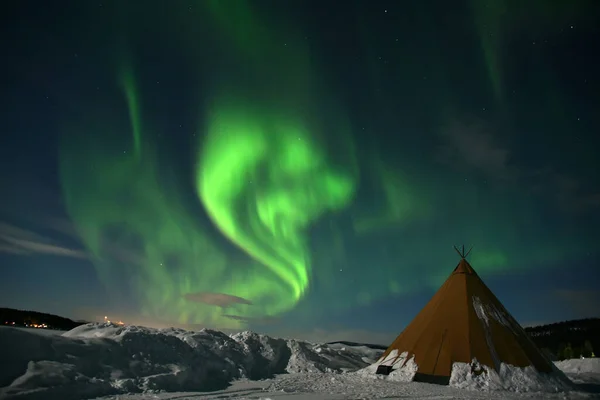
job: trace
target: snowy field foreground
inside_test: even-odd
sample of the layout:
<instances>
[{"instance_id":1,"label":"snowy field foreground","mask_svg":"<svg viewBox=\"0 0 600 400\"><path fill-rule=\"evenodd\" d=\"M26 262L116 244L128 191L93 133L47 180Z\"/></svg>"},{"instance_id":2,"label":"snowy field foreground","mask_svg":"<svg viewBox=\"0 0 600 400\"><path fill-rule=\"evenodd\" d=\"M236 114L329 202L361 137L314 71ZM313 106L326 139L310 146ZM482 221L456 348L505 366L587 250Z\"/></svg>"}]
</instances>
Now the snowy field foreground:
<instances>
[{"instance_id":1,"label":"snowy field foreground","mask_svg":"<svg viewBox=\"0 0 600 400\"><path fill-rule=\"evenodd\" d=\"M561 386L552 380L546 381L529 372L491 374L489 379L470 376L469 369L458 369L449 387L405 381L406 375L375 376L371 365L383 352L364 346L328 345L274 338L249 332L228 335L211 329L193 332L176 329L160 330L142 327L101 324L87 324L61 334L49 334L45 331L0 327L0 399L175 399L328 399L510 399L585 399L600 398L600 359L562 361L555 364L575 383Z\"/></svg>"}]
</instances>

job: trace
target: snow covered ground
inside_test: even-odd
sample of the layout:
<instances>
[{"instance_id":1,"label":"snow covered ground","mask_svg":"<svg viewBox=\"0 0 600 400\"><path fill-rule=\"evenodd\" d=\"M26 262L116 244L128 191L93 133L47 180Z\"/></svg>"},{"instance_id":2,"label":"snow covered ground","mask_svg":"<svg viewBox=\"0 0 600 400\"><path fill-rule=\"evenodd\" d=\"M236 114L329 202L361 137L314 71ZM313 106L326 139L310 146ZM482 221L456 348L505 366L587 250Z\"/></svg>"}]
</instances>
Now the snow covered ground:
<instances>
[{"instance_id":1,"label":"snow covered ground","mask_svg":"<svg viewBox=\"0 0 600 400\"><path fill-rule=\"evenodd\" d=\"M249 332L228 335L211 329L193 332L176 329L160 330L142 327L101 324L87 324L60 335L50 335L36 331L4 327L0 328L0 399L7 399L144 399L317 399L403 399L585 399L600 398L600 359L563 361L555 364L575 383L571 389L559 391L530 385L530 375L522 374L500 390L495 385L470 384L467 376L455 385L469 389L400 381L391 377L377 376L364 369L378 359L382 351L365 346L352 346L341 344L315 344L299 341L273 338Z\"/></svg>"}]
</instances>

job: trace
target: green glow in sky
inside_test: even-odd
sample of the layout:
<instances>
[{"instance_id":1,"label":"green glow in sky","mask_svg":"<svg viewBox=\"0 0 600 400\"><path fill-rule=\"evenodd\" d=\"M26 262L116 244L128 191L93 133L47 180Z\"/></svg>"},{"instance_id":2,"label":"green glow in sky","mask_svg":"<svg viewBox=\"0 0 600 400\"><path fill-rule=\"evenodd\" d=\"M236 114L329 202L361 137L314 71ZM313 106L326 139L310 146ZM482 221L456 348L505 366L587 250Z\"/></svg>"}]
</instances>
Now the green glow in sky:
<instances>
[{"instance_id":1,"label":"green glow in sky","mask_svg":"<svg viewBox=\"0 0 600 400\"><path fill-rule=\"evenodd\" d=\"M244 320L230 319L225 314L251 319L278 315L293 308L310 287L312 258L308 239L310 226L326 213L344 209L351 202L357 182L350 168L341 168L330 160L321 138L321 124L310 114L309 87L289 77L302 74L307 82L311 73L297 51L296 56L284 60L288 66L260 91L244 89L239 92L225 80L204 112L208 116L200 128L206 137L199 141L195 175L198 200L218 230L249 257L243 262L227 256L223 246L219 247L209 238L210 232L183 205L177 188L169 189L164 180L166 166L161 164L151 124L144 122L143 106L132 66L126 62L118 72L119 82L128 109L129 129L110 124L112 120L72 122L64 138L61 153L61 174L67 207L94 259L99 275L114 298L124 283L130 289L145 315L185 323L238 327L244 324ZM240 61L255 61L272 47L249 13L236 15L245 21L233 35L234 43L230 44ZM190 295L199 297L208 292L235 296L244 299L244 304L234 302L227 310L189 300ZM273 94L280 95L280 86L296 89L285 99L274 99ZM348 138L347 125L340 122L337 129ZM225 30L230 19L218 19ZM243 97L248 92L254 93L258 98ZM218 16L222 10L213 7L212 12ZM118 254L125 247L131 254ZM246 43L248 36L258 40ZM254 43L253 52L245 46Z\"/></svg>"},{"instance_id":2,"label":"green glow in sky","mask_svg":"<svg viewBox=\"0 0 600 400\"><path fill-rule=\"evenodd\" d=\"M141 142L142 138L139 102L138 95L136 91L133 74L130 65L127 64L127 66L121 69L121 79L120 79L127 102L129 113L129 117L131 125L131 129L133 138L133 151L136 157L141 156Z\"/></svg>"},{"instance_id":3,"label":"green glow in sky","mask_svg":"<svg viewBox=\"0 0 600 400\"><path fill-rule=\"evenodd\" d=\"M435 165L433 154L418 154L410 139L426 134L425 129L386 124L405 141L388 145L393 151L362 151L348 114L333 91L323 84L325 72L319 68L304 36L294 32L291 23L278 26L253 9L251 1L235 0L236 8L217 0L198 2L196 14L180 11L194 22L182 23L173 48L196 55L198 72L212 70L202 82L201 104L194 104L193 127L181 128L198 135L192 147L193 159L188 168L187 186L173 178L173 164L182 162L162 146L170 132L162 131L160 122L173 116L159 113L155 96L150 85L140 86L143 64L120 62L121 68L113 73L122 101L68 119L60 149L60 173L67 210L90 254L99 277L114 299L132 299L144 315L164 321L232 328L246 327L246 320L274 317L293 311L308 318L316 314L369 305L381 299L438 287L457 261L451 245L475 245L471 261L479 273L485 274L537 265L578 251L577 245L550 237L541 227L543 217L518 187L496 189L483 178L467 182L457 163ZM497 100L503 100L501 37L487 37L488 31L500 35L504 26L500 18L502 2L486 11L475 4L476 23L489 79ZM426 32L432 55L428 73L440 84L431 104L453 111L451 86L434 33ZM368 34L367 17L358 18L366 56L368 81L377 102L384 102L383 68ZM214 38L178 37L206 24L215 28ZM443 112L428 106L426 122L444 127ZM210 301L210 293L233 296L223 308ZM417 89L393 96L422 96ZM390 133L373 130L372 136L391 137ZM219 50L204 58L203 47ZM428 23L427 10L420 10L419 18ZM405 111L387 109L395 118ZM441 142L435 131L430 142ZM398 76L405 78L399 66Z\"/></svg>"},{"instance_id":4,"label":"green glow in sky","mask_svg":"<svg viewBox=\"0 0 600 400\"><path fill-rule=\"evenodd\" d=\"M150 141L151 135L140 135L149 128L143 125L138 103L131 100L138 98L134 83L130 76L123 84L131 118L129 129L108 123L102 119L73 123L64 138L61 153L61 172L65 202L70 214L92 255L98 274L113 297L121 299L119 291L125 287L132 293L125 293L137 300L144 315L172 322L187 323L198 323L228 327L239 327L241 322L224 317L222 310L214 306L189 302L184 295L208 292L224 293L250 299L254 304L233 304L226 313L248 317L280 312L286 308L285 304L273 302L262 303L261 293L284 298L286 291L277 283L277 277L250 260L242 267L233 268L231 262L209 238L198 222L194 221L175 190L161 182L161 168L157 161L157 149ZM126 131L132 132L127 141Z\"/></svg>"},{"instance_id":5,"label":"green glow in sky","mask_svg":"<svg viewBox=\"0 0 600 400\"><path fill-rule=\"evenodd\" d=\"M507 40L516 29L521 30L517 34L520 40L531 40L533 47L538 39L544 32L572 27L572 21L577 19L574 17L592 3L585 0L578 2L550 2L542 0L532 0L525 3L512 2L505 0L497 0L486 2L475 0L471 0L474 22L481 46L483 57L493 92L499 102L505 101L504 80L502 66L504 62L503 55L507 45ZM556 88L554 88L556 80L546 78L544 84L551 96L558 97ZM545 75L551 70L548 65L541 65L535 70ZM536 16L533 20L526 18Z\"/></svg>"},{"instance_id":6,"label":"green glow in sky","mask_svg":"<svg viewBox=\"0 0 600 400\"><path fill-rule=\"evenodd\" d=\"M388 168L378 157L372 157L370 172L372 181L379 183L378 187L380 188L382 204L375 204L367 214L361 213L358 217L354 218L353 225L355 233L360 236L389 228L395 228L412 221L429 219L431 213L429 201L424 201L426 196L419 187L423 186L413 181L399 169Z\"/></svg>"},{"instance_id":7,"label":"green glow in sky","mask_svg":"<svg viewBox=\"0 0 600 400\"><path fill-rule=\"evenodd\" d=\"M312 140L310 134L300 121L293 121L275 113L262 112L244 107L245 101L240 106L225 102L216 106L211 115L206 142L203 147L198 165L198 193L206 209L215 223L226 236L279 277L288 287L289 299L277 299L283 303L293 303L299 299L309 285L311 259L306 240L306 229L326 211L342 209L351 199L354 189L354 183L351 177L340 173L328 166L326 157L323 152Z\"/></svg>"}]
</instances>

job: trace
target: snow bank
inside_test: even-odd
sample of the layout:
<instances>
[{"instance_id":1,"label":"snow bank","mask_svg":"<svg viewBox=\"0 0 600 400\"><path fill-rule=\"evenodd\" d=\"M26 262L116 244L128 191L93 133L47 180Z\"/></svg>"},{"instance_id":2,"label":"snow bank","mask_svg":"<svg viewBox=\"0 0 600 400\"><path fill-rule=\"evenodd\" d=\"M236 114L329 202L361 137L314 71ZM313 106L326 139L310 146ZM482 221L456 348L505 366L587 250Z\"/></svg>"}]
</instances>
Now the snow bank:
<instances>
[{"instance_id":1,"label":"snow bank","mask_svg":"<svg viewBox=\"0 0 600 400\"><path fill-rule=\"evenodd\" d=\"M271 389L277 392L313 392L329 390L343 397L349 395L353 398L377 398L390 396L393 391L407 393L424 387L444 393L459 393L458 388L474 390L462 392L487 391L486 395L509 395L504 391L521 392L526 391L555 392L566 386L559 373L552 377L538 375L532 370L503 366L499 373L477 365L456 364L451 377L451 388L412 382L417 369L413 358L407 359L407 354L394 352L384 359L372 364L382 353L366 346L314 344L292 340L279 339L248 332L229 335L213 330L192 332L179 329L154 329L135 326L119 326L107 324L90 324L79 327L60 336L39 334L36 330L30 331L0 327L0 347L2 351L0 366L0 398L41 399L77 399L121 395L126 393L195 392L225 389L232 381L241 379L262 380L279 374ZM586 375L600 376L600 361L596 358L555 363L572 378L584 382L597 382ZM377 365L393 363L396 368L389 376L375 375Z\"/></svg>"},{"instance_id":2,"label":"snow bank","mask_svg":"<svg viewBox=\"0 0 600 400\"><path fill-rule=\"evenodd\" d=\"M242 378L263 379L287 372L339 372L359 369L367 365L361 353L291 340L277 339L250 332L244 332L230 336L218 331L208 330L193 332L173 328L161 330L135 326L120 326L108 324L88 324L76 328L59 336L47 336L12 328L0 328L0 345L4 351L0 368L0 398L22 395L32 398L48 398L75 399L132 392L171 391L207 391L225 388L232 380Z\"/></svg>"},{"instance_id":3,"label":"snow bank","mask_svg":"<svg viewBox=\"0 0 600 400\"><path fill-rule=\"evenodd\" d=\"M555 362L555 365L567 375L571 381L577 384L592 385L596 385L600 389L600 358L587 358L585 359L574 359Z\"/></svg>"},{"instance_id":4,"label":"snow bank","mask_svg":"<svg viewBox=\"0 0 600 400\"><path fill-rule=\"evenodd\" d=\"M572 390L573 388L572 384L564 374L558 370L551 374L545 374L537 371L532 367L519 368L502 363L498 373L492 368L480 364L474 359L471 364L463 363L454 363L451 374L449 385L456 388L473 390L492 391L531 392L536 392L555 393Z\"/></svg>"},{"instance_id":5,"label":"snow bank","mask_svg":"<svg viewBox=\"0 0 600 400\"><path fill-rule=\"evenodd\" d=\"M584 359L573 359L561 361L557 361L554 363L559 369L565 373L569 374L590 373L600 374L600 358L586 358Z\"/></svg>"},{"instance_id":6,"label":"snow bank","mask_svg":"<svg viewBox=\"0 0 600 400\"><path fill-rule=\"evenodd\" d=\"M339 343L328 343L327 346L332 349L339 350L343 352L347 351L361 356L362 361L370 365L374 363L379 359L383 352L383 350L373 348L366 345L359 345L361 344L351 345Z\"/></svg>"},{"instance_id":7,"label":"snow bank","mask_svg":"<svg viewBox=\"0 0 600 400\"><path fill-rule=\"evenodd\" d=\"M460 389L487 391L533 392L554 393L572 390L573 384L558 367L553 374L540 373L532 367L523 368L515 367L502 363L498 372L473 360L471 364L461 363L454 363L450 379L449 386ZM397 350L393 350L389 355L373 364L356 372L358 376L402 382L412 382L419 367L413 357L407 359L408 353L404 352L398 356ZM375 374L379 365L391 365L395 367L388 376ZM585 371L598 370L591 366L584 370L580 366L577 371ZM586 381L594 381L587 377Z\"/></svg>"},{"instance_id":8,"label":"snow bank","mask_svg":"<svg viewBox=\"0 0 600 400\"><path fill-rule=\"evenodd\" d=\"M408 353L404 352L398 356L398 350L393 350L384 358L379 360L373 364L356 372L359 376L374 376L379 379L383 379L400 382L412 382L417 371L418 367L414 360L414 356L407 360ZM394 368L389 375L375 375L377 368L381 365L392 365Z\"/></svg>"}]
</instances>

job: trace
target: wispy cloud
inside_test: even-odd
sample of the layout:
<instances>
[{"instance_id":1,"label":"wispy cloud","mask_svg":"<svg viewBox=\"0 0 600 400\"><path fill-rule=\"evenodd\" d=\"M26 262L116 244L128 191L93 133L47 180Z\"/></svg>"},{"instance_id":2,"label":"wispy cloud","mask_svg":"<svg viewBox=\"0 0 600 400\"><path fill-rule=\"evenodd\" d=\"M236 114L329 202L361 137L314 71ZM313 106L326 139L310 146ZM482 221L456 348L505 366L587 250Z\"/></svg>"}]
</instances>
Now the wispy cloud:
<instances>
[{"instance_id":1,"label":"wispy cloud","mask_svg":"<svg viewBox=\"0 0 600 400\"><path fill-rule=\"evenodd\" d=\"M591 208L595 208L600 206L600 193L588 192L585 191L580 181L569 175L558 173L556 173L551 176L551 184L555 191L556 197L560 206L567 211L579 213L587 211Z\"/></svg>"},{"instance_id":2,"label":"wispy cloud","mask_svg":"<svg viewBox=\"0 0 600 400\"><path fill-rule=\"evenodd\" d=\"M43 254L66 257L79 258L89 258L83 250L75 249L61 245L49 238L29 230L25 229L6 223L0 222L0 252L14 254L26 255L37 254Z\"/></svg>"},{"instance_id":3,"label":"wispy cloud","mask_svg":"<svg viewBox=\"0 0 600 400\"><path fill-rule=\"evenodd\" d=\"M567 174L558 171L550 167L546 167L535 170L529 171L527 177L531 184L529 187L532 193L551 197L562 211L572 214L583 214L589 211L600 207L600 191L586 189L579 179Z\"/></svg>"},{"instance_id":4,"label":"wispy cloud","mask_svg":"<svg viewBox=\"0 0 600 400\"><path fill-rule=\"evenodd\" d=\"M497 138L488 130L483 122L476 121L469 123L454 121L440 131L444 143L438 148L437 157L438 161L458 167L468 167L473 168L492 178L507 180L516 178L517 169L510 164L510 152L507 147L498 142Z\"/></svg>"},{"instance_id":5,"label":"wispy cloud","mask_svg":"<svg viewBox=\"0 0 600 400\"><path fill-rule=\"evenodd\" d=\"M560 289L555 292L557 296L569 305L573 312L575 318L580 318L599 317L598 304L600 304L600 290L584 290Z\"/></svg>"},{"instance_id":6,"label":"wispy cloud","mask_svg":"<svg viewBox=\"0 0 600 400\"><path fill-rule=\"evenodd\" d=\"M4 222L0 222L0 253L8 253L18 255L42 254L76 258L89 258L89 254L84 250L84 246L73 247L62 245L63 241L78 243L83 243L82 238L73 224L67 218L53 217L41 217L36 220L26 220L29 225L45 231L50 231L62 240L51 238L46 235L42 235L31 229L26 229ZM117 244L106 235L102 236L102 250L104 254L122 263L140 265L144 263L144 258L138 249L133 249Z\"/></svg>"},{"instance_id":7,"label":"wispy cloud","mask_svg":"<svg viewBox=\"0 0 600 400\"><path fill-rule=\"evenodd\" d=\"M499 140L500 136L486 125L484 121L476 120L468 122L454 120L439 131L443 142L437 149L435 157L438 162L460 169L468 169L475 170L496 181L518 183L527 188L529 192L552 199L560 209L568 213L581 214L600 207L600 191L597 187L593 189L587 189L581 180L553 166L537 167L518 165L514 159L509 145Z\"/></svg>"},{"instance_id":8,"label":"wispy cloud","mask_svg":"<svg viewBox=\"0 0 600 400\"><path fill-rule=\"evenodd\" d=\"M6 253L11 254L24 255L29 254L29 251L9 244L0 243L0 253Z\"/></svg>"}]
</instances>

